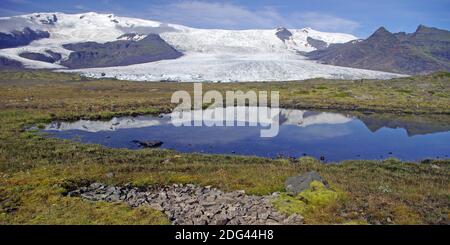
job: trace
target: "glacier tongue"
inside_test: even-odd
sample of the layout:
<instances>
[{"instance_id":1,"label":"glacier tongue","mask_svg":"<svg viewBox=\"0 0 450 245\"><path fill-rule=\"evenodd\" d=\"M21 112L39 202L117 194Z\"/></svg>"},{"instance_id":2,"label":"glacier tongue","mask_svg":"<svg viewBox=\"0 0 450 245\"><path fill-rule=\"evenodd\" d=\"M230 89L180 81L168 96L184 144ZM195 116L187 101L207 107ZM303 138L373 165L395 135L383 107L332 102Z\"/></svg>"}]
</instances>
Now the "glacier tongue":
<instances>
[{"instance_id":1,"label":"glacier tongue","mask_svg":"<svg viewBox=\"0 0 450 245\"><path fill-rule=\"evenodd\" d=\"M115 78L121 80L152 81L160 81L164 80L186 82L202 82L206 81L215 82L236 82L269 81L284 81L301 80L313 78L348 79L383 79L401 76L397 74L366 70L341 67L319 64L309 60L305 60L302 56L281 54L277 53L245 55L228 54L224 53L221 54L189 53L182 57L174 60L167 60L150 63L119 67L83 69L77 70L71 70L71 72L78 72L88 77L94 77L96 78L107 77Z\"/></svg>"}]
</instances>

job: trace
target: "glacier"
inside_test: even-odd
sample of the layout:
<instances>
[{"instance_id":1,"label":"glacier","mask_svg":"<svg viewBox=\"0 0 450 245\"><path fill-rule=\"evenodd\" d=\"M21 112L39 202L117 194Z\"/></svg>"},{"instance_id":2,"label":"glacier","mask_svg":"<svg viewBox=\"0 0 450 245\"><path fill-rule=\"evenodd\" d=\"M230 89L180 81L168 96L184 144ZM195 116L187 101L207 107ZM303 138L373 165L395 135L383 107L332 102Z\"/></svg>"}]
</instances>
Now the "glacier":
<instances>
[{"instance_id":1,"label":"glacier","mask_svg":"<svg viewBox=\"0 0 450 245\"><path fill-rule=\"evenodd\" d=\"M185 26L135 18L119 17L112 14L100 14L91 12L79 14L49 13L40 13L0 18L0 32L7 33L26 27L36 30L46 31L50 33L50 38L36 40L25 46L0 50L0 56L19 61L27 68L40 69L53 69L59 72L76 72L88 77L101 78L114 78L124 80L149 81L211 82L289 81L316 78L345 79L384 79L405 76L399 74L326 65L305 58L302 54L308 52L316 50L306 39L313 38L324 42L328 45L336 43L343 43L358 39L351 34L319 32L310 28L294 29L280 28L289 34L285 39L278 38L277 33L281 29L253 30L238 30L198 29ZM100 68L68 69L58 63L49 63L26 59L18 55L23 52L32 52L45 54L47 49L61 54L63 60L68 58L71 51L63 48L64 44L83 42L93 42L102 43L120 40L124 34L135 33L140 39L144 34L154 33L159 34L163 40L184 54L181 58L133 65Z\"/></svg>"}]
</instances>

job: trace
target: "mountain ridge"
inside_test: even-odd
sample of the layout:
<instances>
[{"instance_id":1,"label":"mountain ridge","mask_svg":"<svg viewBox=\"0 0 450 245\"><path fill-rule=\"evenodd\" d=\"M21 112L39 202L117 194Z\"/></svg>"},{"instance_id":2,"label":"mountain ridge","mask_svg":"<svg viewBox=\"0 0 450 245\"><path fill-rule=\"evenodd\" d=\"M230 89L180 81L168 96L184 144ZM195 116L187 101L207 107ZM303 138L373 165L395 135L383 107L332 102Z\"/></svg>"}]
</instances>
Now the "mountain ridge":
<instances>
[{"instance_id":1,"label":"mountain ridge","mask_svg":"<svg viewBox=\"0 0 450 245\"><path fill-rule=\"evenodd\" d=\"M437 71L450 71L450 32L445 30L419 25L414 33L403 33L405 32L393 33L389 32L386 28L381 27L365 40L332 45L326 49L309 52L306 56L313 60L316 60L326 64L348 67L377 70L414 75L419 74L424 74Z\"/></svg>"}]
</instances>

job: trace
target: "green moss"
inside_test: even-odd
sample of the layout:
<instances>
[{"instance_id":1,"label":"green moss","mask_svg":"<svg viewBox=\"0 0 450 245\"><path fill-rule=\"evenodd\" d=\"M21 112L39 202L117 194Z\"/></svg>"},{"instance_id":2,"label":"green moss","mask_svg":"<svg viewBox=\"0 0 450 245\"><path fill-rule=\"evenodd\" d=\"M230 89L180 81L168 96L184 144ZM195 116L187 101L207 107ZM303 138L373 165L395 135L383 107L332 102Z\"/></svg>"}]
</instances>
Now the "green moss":
<instances>
[{"instance_id":1,"label":"green moss","mask_svg":"<svg viewBox=\"0 0 450 245\"><path fill-rule=\"evenodd\" d=\"M277 210L285 214L299 214L304 215L306 210L307 206L305 202L295 197L289 195L285 193L281 193L279 196L274 199L272 203Z\"/></svg>"},{"instance_id":2,"label":"green moss","mask_svg":"<svg viewBox=\"0 0 450 245\"><path fill-rule=\"evenodd\" d=\"M341 193L331 190L325 187L322 183L317 181L314 181L310 183L310 188L298 194L297 198L304 201L309 207L314 209L317 208L321 208L336 204L339 201Z\"/></svg>"},{"instance_id":3,"label":"green moss","mask_svg":"<svg viewBox=\"0 0 450 245\"><path fill-rule=\"evenodd\" d=\"M291 196L285 193L281 193L278 197L273 200L273 204L276 209L281 212L289 215L294 213L304 216L307 221L315 218L319 215L323 216L324 214L329 215L326 213L332 212L345 201L345 196L344 192L329 189L320 182L316 181L310 182L310 187L295 196ZM332 215L328 216L332 218Z\"/></svg>"}]
</instances>

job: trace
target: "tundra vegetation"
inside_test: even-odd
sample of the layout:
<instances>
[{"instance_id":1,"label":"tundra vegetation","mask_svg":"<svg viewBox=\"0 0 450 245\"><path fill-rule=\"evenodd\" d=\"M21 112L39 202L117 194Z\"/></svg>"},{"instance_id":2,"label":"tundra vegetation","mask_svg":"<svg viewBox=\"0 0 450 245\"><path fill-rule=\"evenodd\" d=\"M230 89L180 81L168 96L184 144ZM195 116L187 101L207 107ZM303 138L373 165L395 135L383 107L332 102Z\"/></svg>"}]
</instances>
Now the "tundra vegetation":
<instances>
[{"instance_id":1,"label":"tundra vegetation","mask_svg":"<svg viewBox=\"0 0 450 245\"><path fill-rule=\"evenodd\" d=\"M147 149L137 150L115 149L46 137L42 132L26 130L33 125L43 125L53 120L106 119L121 115L155 114L171 111L176 105L170 103L171 94L177 90L192 91L192 83L153 83L110 80L91 80L72 74L55 73L46 71L1 71L0 79L0 224L169 224L167 218L161 213L148 207L132 208L120 203L92 202L64 195L69 189L94 182L100 182L111 185L121 185L128 183L138 186L157 184L190 183L206 186L211 185L225 191L244 190L249 194L265 195L274 192L282 192L273 204L282 212L303 214L307 224L440 224L449 222L450 178L449 159L429 160L421 163L403 162L396 159L388 159L380 161L344 161L337 164L322 164L318 160L307 157L296 159L274 159L225 155L187 154L161 149ZM316 79L299 82L204 84L204 90L280 90L280 105L284 107L351 111L348 113L385 112L401 114L406 117L415 113L437 117L450 114L450 73L436 73L431 75L402 78L383 81L371 80L351 81ZM284 181L287 177L315 170L331 185L333 192L313 181L311 189L291 197L284 193Z\"/></svg>"}]
</instances>

